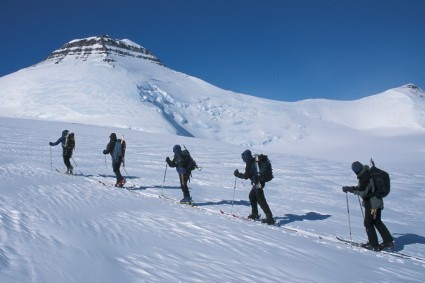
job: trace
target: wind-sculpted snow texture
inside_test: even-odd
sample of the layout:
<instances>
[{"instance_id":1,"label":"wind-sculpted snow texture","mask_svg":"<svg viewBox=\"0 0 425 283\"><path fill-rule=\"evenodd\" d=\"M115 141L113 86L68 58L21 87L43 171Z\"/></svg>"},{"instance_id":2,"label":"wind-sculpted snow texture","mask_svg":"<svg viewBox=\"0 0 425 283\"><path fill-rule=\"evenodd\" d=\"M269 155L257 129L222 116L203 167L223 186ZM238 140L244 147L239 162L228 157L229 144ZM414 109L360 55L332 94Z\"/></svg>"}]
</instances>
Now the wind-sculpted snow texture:
<instances>
[{"instance_id":1,"label":"wind-sculpted snow texture","mask_svg":"<svg viewBox=\"0 0 425 283\"><path fill-rule=\"evenodd\" d=\"M239 155L246 148L220 142L113 128L66 123L0 118L0 256L0 282L360 282L422 282L424 278L425 264L354 248L332 241L336 235L350 238L345 194L341 190L342 185L355 184L355 177L351 171L349 162L335 162L261 151L269 155L275 171L275 179L266 186L266 197L277 221L282 227L268 226L220 214L220 210L242 216L248 215L250 211L248 199L249 182L234 179L232 170L245 167ZM384 220L394 236L399 251L425 257L425 232L423 204L425 176L422 169L410 166L406 163L390 171L393 189L385 201ZM181 205L171 200L159 198L162 193L169 198L180 199L182 195L175 170L168 167L164 183L165 157L172 155L173 144L185 144L203 170L194 171L190 186L197 208ZM125 137L128 147L124 174L133 190L116 189L109 156L105 159L102 153L111 132ZM69 176L56 172L55 168L64 171L60 147L52 147L51 157L48 142L56 139L64 128L76 133L76 150L73 157L74 171L81 176ZM355 196L349 195L352 238L364 242L365 236L359 204ZM298 228L305 232L295 232L285 228ZM395 158L402 159L401 155L395 153Z\"/></svg>"}]
</instances>

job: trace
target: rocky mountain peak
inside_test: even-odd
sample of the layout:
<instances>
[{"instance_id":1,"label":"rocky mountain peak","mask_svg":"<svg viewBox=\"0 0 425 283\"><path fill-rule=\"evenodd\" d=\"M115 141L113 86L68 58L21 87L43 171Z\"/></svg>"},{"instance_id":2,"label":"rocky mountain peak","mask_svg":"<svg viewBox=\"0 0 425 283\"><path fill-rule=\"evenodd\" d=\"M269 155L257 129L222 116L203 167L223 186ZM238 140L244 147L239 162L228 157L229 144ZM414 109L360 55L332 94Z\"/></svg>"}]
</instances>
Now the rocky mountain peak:
<instances>
[{"instance_id":1,"label":"rocky mountain peak","mask_svg":"<svg viewBox=\"0 0 425 283\"><path fill-rule=\"evenodd\" d=\"M423 98L421 99L425 98L425 92L421 88L416 85L412 83L407 84L400 87L403 89L409 89L409 92L413 94L418 97Z\"/></svg>"},{"instance_id":2,"label":"rocky mountain peak","mask_svg":"<svg viewBox=\"0 0 425 283\"><path fill-rule=\"evenodd\" d=\"M149 50L127 39L122 40L114 39L106 35L92 37L81 39L73 40L66 44L61 48L55 51L48 56L46 60L49 61L54 61L55 65L59 63L67 57L72 57L85 61L92 56L100 57L105 62L115 62L118 57L123 57L127 56L151 61L160 65L162 65L159 59L152 54Z\"/></svg>"}]
</instances>

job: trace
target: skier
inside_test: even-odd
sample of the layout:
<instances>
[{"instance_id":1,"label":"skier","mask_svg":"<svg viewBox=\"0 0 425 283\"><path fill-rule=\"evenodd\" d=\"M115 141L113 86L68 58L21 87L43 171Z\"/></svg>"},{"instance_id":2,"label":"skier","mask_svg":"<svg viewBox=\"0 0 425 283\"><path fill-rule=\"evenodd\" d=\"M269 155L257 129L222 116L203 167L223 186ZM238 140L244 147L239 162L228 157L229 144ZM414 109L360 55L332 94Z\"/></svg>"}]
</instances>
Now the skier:
<instances>
[{"instance_id":1,"label":"skier","mask_svg":"<svg viewBox=\"0 0 425 283\"><path fill-rule=\"evenodd\" d=\"M271 225L275 223L272 213L266 200L264 193L265 182L258 180L258 176L257 171L255 164L255 160L250 150L246 150L241 154L242 160L246 163L245 172L241 174L237 168L234 172L234 176L238 178L249 179L251 180L252 188L249 194L249 198L252 210L250 216L249 214L248 219L259 220L258 207L257 205L258 203L266 215L266 217L261 222Z\"/></svg>"},{"instance_id":2,"label":"skier","mask_svg":"<svg viewBox=\"0 0 425 283\"><path fill-rule=\"evenodd\" d=\"M120 169L121 163L124 163L126 144L124 140L118 139L115 133L111 133L109 137L110 139L109 143L107 145L105 150L103 150L103 154L110 154L112 159L112 164L113 172L115 173L116 177L116 182L115 187L123 187L126 182L126 181L121 174Z\"/></svg>"},{"instance_id":3,"label":"skier","mask_svg":"<svg viewBox=\"0 0 425 283\"><path fill-rule=\"evenodd\" d=\"M66 174L73 174L73 167L70 162L71 157L72 159L72 154L75 147L74 133L69 133L69 131L68 130L64 130L63 132L62 130L62 136L55 142L49 142L50 147L51 146L55 146L59 144L60 143L62 144L63 154L63 159L64 163L67 168Z\"/></svg>"},{"instance_id":4,"label":"skier","mask_svg":"<svg viewBox=\"0 0 425 283\"><path fill-rule=\"evenodd\" d=\"M369 166L361 164L358 160L352 163L352 171L356 174L358 181L358 186L346 186L342 187L342 191L346 193L349 192L360 196L363 200L362 204L365 208L364 223L368 239L367 243L362 245L362 247L377 251L384 249L394 249L394 241L392 236L387 228L381 219L381 214L384 207L383 199L374 195L375 188L374 187L374 183L369 171ZM377 234L375 228L377 229L382 238L383 242L379 245Z\"/></svg>"},{"instance_id":5,"label":"skier","mask_svg":"<svg viewBox=\"0 0 425 283\"><path fill-rule=\"evenodd\" d=\"M185 204L191 204L192 199L191 198L188 186L188 182L190 178L191 171L187 168L187 163L185 159L184 159L182 155L182 151L180 145L175 145L173 148L174 157L172 161L168 156L166 159L167 165L173 168L175 167L177 172L179 176L180 184L181 189L183 193L183 199L180 200L180 203Z\"/></svg>"}]
</instances>

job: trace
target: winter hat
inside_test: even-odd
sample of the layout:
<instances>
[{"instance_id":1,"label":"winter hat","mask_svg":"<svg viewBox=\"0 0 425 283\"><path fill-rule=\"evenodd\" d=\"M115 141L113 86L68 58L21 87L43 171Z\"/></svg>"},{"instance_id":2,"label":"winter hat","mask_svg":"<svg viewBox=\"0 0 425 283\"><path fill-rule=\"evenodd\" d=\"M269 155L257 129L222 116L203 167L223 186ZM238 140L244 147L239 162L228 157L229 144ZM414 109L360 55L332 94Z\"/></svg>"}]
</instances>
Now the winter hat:
<instances>
[{"instance_id":1,"label":"winter hat","mask_svg":"<svg viewBox=\"0 0 425 283\"><path fill-rule=\"evenodd\" d=\"M177 154L181 152L181 148L180 145L175 145L173 148L174 155L175 154Z\"/></svg>"},{"instance_id":2,"label":"winter hat","mask_svg":"<svg viewBox=\"0 0 425 283\"><path fill-rule=\"evenodd\" d=\"M363 165L358 161L356 161L352 163L352 168L353 172L357 175L362 171L363 167Z\"/></svg>"},{"instance_id":3,"label":"winter hat","mask_svg":"<svg viewBox=\"0 0 425 283\"><path fill-rule=\"evenodd\" d=\"M252 154L250 150L245 150L241 155L243 161L246 162L251 158L252 158Z\"/></svg>"},{"instance_id":4,"label":"winter hat","mask_svg":"<svg viewBox=\"0 0 425 283\"><path fill-rule=\"evenodd\" d=\"M110 137L110 139L116 140L117 138L116 134L115 133L111 133L109 137Z\"/></svg>"}]
</instances>

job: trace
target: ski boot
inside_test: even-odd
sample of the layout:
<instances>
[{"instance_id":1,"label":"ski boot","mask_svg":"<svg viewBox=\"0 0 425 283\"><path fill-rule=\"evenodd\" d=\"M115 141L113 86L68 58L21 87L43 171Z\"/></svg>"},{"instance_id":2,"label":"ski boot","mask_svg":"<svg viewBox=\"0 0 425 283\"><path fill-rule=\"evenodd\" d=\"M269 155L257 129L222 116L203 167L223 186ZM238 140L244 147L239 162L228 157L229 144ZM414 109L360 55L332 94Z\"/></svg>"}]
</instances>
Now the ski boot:
<instances>
[{"instance_id":1,"label":"ski boot","mask_svg":"<svg viewBox=\"0 0 425 283\"><path fill-rule=\"evenodd\" d=\"M124 180L123 178L122 180L116 183L115 186L116 187L121 187L122 188L126 182L125 178Z\"/></svg>"},{"instance_id":2,"label":"ski boot","mask_svg":"<svg viewBox=\"0 0 425 283\"><path fill-rule=\"evenodd\" d=\"M360 247L373 251L378 251L382 250L382 249L380 245L375 246L371 245L368 241L367 243L360 244Z\"/></svg>"},{"instance_id":3,"label":"ski boot","mask_svg":"<svg viewBox=\"0 0 425 283\"><path fill-rule=\"evenodd\" d=\"M267 217L266 218L262 220L262 223L270 225L274 225L276 221L275 220L272 215L267 215Z\"/></svg>"},{"instance_id":4,"label":"ski boot","mask_svg":"<svg viewBox=\"0 0 425 283\"><path fill-rule=\"evenodd\" d=\"M393 251L394 251L395 247L395 242L393 241L389 242L381 242L383 243L379 244L380 248L380 250Z\"/></svg>"},{"instance_id":5,"label":"ski boot","mask_svg":"<svg viewBox=\"0 0 425 283\"><path fill-rule=\"evenodd\" d=\"M67 169L66 174L73 175L73 167L71 166Z\"/></svg>"},{"instance_id":6,"label":"ski boot","mask_svg":"<svg viewBox=\"0 0 425 283\"><path fill-rule=\"evenodd\" d=\"M260 215L252 213L253 214L251 214L246 218L256 221L260 219Z\"/></svg>"},{"instance_id":7,"label":"ski boot","mask_svg":"<svg viewBox=\"0 0 425 283\"><path fill-rule=\"evenodd\" d=\"M192 200L190 196L185 196L184 198L180 200L180 204L190 204L188 205L192 204Z\"/></svg>"}]
</instances>

